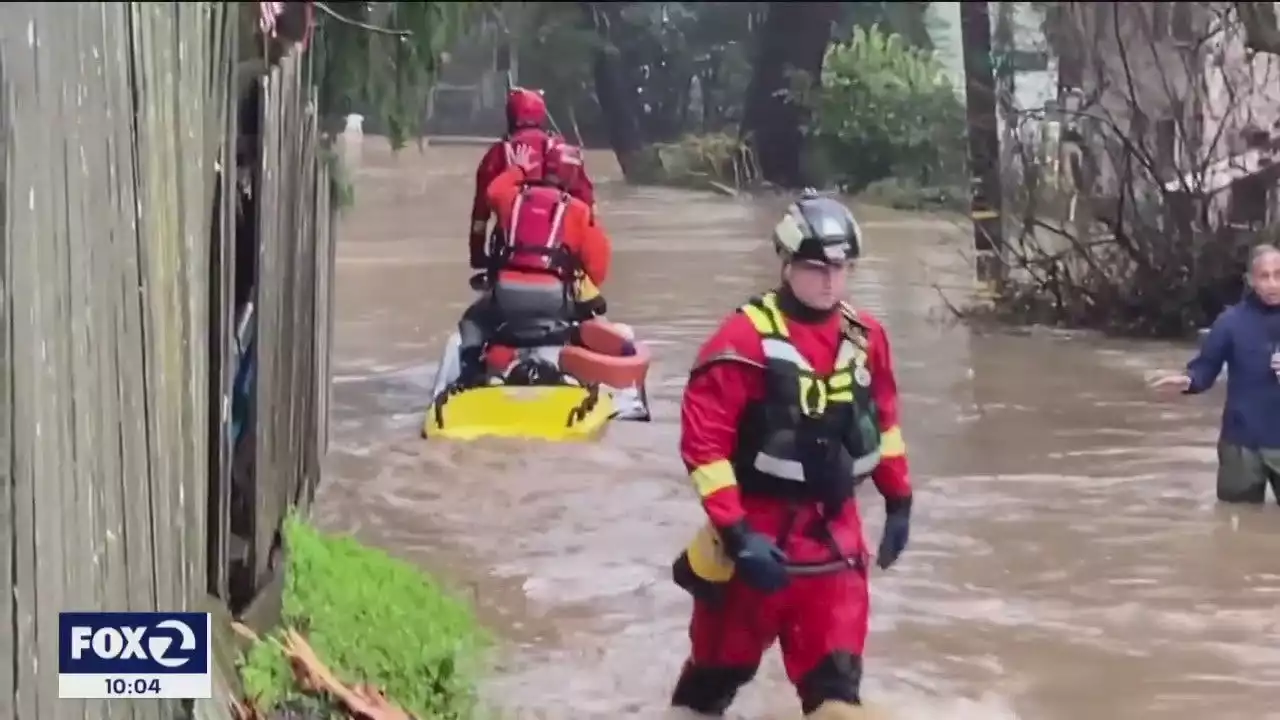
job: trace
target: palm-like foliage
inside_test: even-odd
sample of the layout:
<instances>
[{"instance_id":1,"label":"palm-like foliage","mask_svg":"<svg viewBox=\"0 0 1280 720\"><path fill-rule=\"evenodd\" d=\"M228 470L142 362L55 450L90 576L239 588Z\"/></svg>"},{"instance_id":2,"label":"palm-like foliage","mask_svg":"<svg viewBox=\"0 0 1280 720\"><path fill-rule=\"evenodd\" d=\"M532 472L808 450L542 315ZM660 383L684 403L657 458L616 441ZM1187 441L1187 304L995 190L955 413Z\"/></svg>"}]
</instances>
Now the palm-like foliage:
<instances>
[{"instance_id":1,"label":"palm-like foliage","mask_svg":"<svg viewBox=\"0 0 1280 720\"><path fill-rule=\"evenodd\" d=\"M887 176L909 177L924 184L937 182L940 175L960 171L964 133L963 107L950 80L932 52L912 46L899 35L857 27L848 42L831 47L825 60L814 133L833 154L833 166L841 169L844 184L855 190Z\"/></svg>"}]
</instances>

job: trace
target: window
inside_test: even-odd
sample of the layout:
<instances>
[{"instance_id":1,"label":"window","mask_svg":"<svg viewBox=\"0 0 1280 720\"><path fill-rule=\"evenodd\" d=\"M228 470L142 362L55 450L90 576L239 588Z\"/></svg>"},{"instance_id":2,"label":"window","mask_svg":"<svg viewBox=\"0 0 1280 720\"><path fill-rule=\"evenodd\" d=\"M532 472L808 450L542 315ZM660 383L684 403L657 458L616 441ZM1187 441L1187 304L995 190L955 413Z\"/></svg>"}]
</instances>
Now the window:
<instances>
[{"instance_id":1,"label":"window","mask_svg":"<svg viewBox=\"0 0 1280 720\"><path fill-rule=\"evenodd\" d=\"M1190 3L1176 2L1171 4L1170 34L1174 41L1192 43L1197 41L1196 33L1193 20L1193 12L1194 6Z\"/></svg>"},{"instance_id":2,"label":"window","mask_svg":"<svg viewBox=\"0 0 1280 720\"><path fill-rule=\"evenodd\" d=\"M1150 128L1147 116L1140 110L1134 107L1130 119L1128 136L1130 141L1139 147L1143 146L1148 136Z\"/></svg>"},{"instance_id":3,"label":"window","mask_svg":"<svg viewBox=\"0 0 1280 720\"><path fill-rule=\"evenodd\" d=\"M1007 59L1015 72L1042 72L1047 70L1049 66L1049 53L1044 51L1023 49L1015 49L1008 52Z\"/></svg>"},{"instance_id":4,"label":"window","mask_svg":"<svg viewBox=\"0 0 1280 720\"><path fill-rule=\"evenodd\" d=\"M1167 38L1169 34L1170 22L1170 9L1171 3L1165 2L1154 2L1149 4L1151 11L1151 32L1150 36L1152 40L1162 40Z\"/></svg>"},{"instance_id":5,"label":"window","mask_svg":"<svg viewBox=\"0 0 1280 720\"><path fill-rule=\"evenodd\" d=\"M1151 39L1156 41L1165 40L1172 40L1178 43L1194 43L1197 39L1194 24L1194 4L1185 2L1158 2L1146 4L1151 6Z\"/></svg>"},{"instance_id":6,"label":"window","mask_svg":"<svg viewBox=\"0 0 1280 720\"><path fill-rule=\"evenodd\" d=\"M1093 12L1094 35L1099 36L1112 30L1112 22L1118 12L1118 4L1098 2L1089 4Z\"/></svg>"},{"instance_id":7,"label":"window","mask_svg":"<svg viewBox=\"0 0 1280 720\"><path fill-rule=\"evenodd\" d=\"M1154 159L1157 172L1161 178L1169 178L1178 170L1181 159L1178 150L1178 119L1172 118L1165 118L1156 122L1155 127L1156 156Z\"/></svg>"},{"instance_id":8,"label":"window","mask_svg":"<svg viewBox=\"0 0 1280 720\"><path fill-rule=\"evenodd\" d=\"M1260 173L1236 180L1231 186L1228 207L1228 222L1232 225L1253 227L1264 224L1266 220L1269 191L1266 173Z\"/></svg>"}]
</instances>

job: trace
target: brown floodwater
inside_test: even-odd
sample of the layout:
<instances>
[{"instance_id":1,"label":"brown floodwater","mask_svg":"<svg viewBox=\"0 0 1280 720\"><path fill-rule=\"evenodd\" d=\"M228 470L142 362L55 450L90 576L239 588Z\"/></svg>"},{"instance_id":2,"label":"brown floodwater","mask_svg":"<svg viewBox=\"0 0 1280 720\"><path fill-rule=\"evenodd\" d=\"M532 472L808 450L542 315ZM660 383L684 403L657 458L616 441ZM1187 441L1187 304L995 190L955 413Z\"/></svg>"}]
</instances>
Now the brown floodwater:
<instances>
[{"instance_id":1,"label":"brown floodwater","mask_svg":"<svg viewBox=\"0 0 1280 720\"><path fill-rule=\"evenodd\" d=\"M1212 499L1218 394L1190 400L1154 397L1143 388L1144 376L1185 361L1186 348L1105 341L1051 332L983 333L940 321L938 285L964 291L964 232L950 220L863 209L869 247L853 281L852 301L880 315L893 339L917 501L911 548L894 570L873 576L873 628L867 658L867 696L897 719L1280 718L1280 518L1276 509L1225 509ZM660 715L684 652L688 599L669 582L669 562L699 524L701 512L676 454L678 398L696 347L722 316L777 277L765 238L783 202L625 186L607 152L587 156L600 187L600 216L615 242L615 271L607 289L612 318L632 324L654 350L651 423L615 423L598 444L570 445L485 441L463 444L421 440L418 432L438 356L470 294L464 241L477 146L413 148L395 157L368 140L357 177L357 206L346 216L337 267L333 450L316 512L327 527L348 531L450 578L469 594L504 641L485 695L518 718L646 718ZM744 718L796 718L800 712L775 656L733 709ZM873 541L880 529L880 505L872 489L862 495Z\"/></svg>"}]
</instances>

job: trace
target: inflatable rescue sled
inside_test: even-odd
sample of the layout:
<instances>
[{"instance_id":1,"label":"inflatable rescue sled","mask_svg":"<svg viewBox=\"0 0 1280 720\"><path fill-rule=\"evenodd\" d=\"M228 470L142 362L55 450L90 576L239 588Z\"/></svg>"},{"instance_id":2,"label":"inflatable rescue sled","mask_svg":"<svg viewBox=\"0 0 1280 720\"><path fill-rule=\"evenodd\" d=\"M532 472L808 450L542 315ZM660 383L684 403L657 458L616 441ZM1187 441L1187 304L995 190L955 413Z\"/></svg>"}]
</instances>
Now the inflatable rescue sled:
<instances>
[{"instance_id":1,"label":"inflatable rescue sled","mask_svg":"<svg viewBox=\"0 0 1280 720\"><path fill-rule=\"evenodd\" d=\"M650 349L635 340L629 327L599 318L579 322L540 323L522 327L500 326L485 351L487 377L478 383L460 384L459 334L450 336L433 385L433 399L425 414L423 437L468 440L486 436L541 439L551 441L587 440L598 436L612 419L648 421L650 417L645 387L650 361Z\"/></svg>"}]
</instances>

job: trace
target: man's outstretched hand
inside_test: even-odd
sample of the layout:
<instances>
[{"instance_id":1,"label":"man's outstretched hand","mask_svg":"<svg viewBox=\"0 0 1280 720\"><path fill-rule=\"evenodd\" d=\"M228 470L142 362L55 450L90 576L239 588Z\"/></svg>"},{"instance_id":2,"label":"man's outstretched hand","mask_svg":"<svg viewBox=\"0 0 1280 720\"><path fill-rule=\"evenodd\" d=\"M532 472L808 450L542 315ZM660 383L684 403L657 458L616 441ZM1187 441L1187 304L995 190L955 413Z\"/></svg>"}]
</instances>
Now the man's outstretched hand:
<instances>
[{"instance_id":1,"label":"man's outstretched hand","mask_svg":"<svg viewBox=\"0 0 1280 720\"><path fill-rule=\"evenodd\" d=\"M1160 377L1149 383L1149 387L1154 390L1168 392L1187 392L1191 386L1191 377L1185 374L1172 374Z\"/></svg>"}]
</instances>

